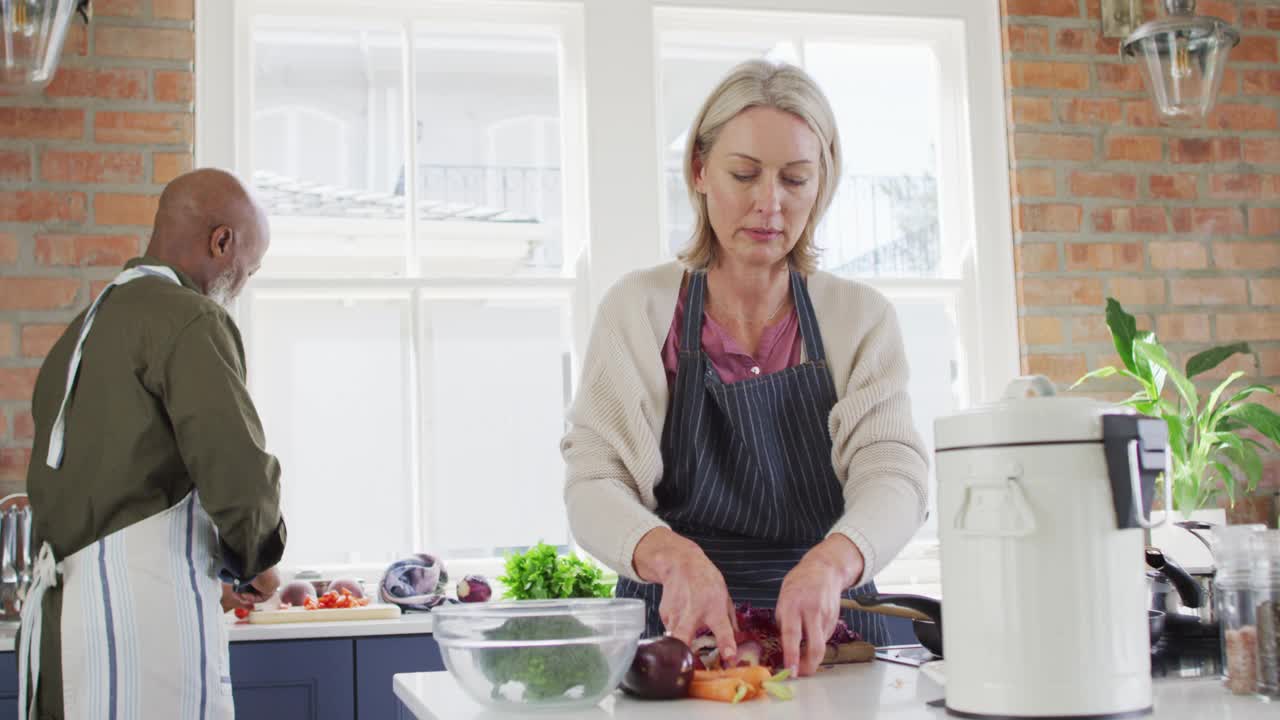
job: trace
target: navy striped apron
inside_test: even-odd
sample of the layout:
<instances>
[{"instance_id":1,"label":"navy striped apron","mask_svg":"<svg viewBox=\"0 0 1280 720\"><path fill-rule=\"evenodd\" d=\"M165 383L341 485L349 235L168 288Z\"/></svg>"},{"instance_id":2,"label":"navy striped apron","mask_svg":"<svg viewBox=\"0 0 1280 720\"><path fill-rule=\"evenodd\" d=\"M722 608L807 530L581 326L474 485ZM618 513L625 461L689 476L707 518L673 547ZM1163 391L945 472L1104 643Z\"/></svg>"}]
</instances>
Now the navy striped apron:
<instances>
[{"instance_id":1,"label":"navy striped apron","mask_svg":"<svg viewBox=\"0 0 1280 720\"><path fill-rule=\"evenodd\" d=\"M804 363L776 372L725 385L701 348L701 339L706 287L705 271L690 275L680 343L678 371L660 443L665 473L656 489L657 513L675 532L696 542L722 574L734 603L748 602L757 607L775 608L782 580L808 550L824 539L845 509L841 485L833 469L828 417L837 399L807 288L799 273L792 271L790 283L806 354ZM614 593L619 597L637 597L647 601L646 638L665 632L659 613L662 587L621 578ZM847 610L841 615L849 626L872 644L887 645L891 642L882 616ZM845 592L850 598L876 591L873 582Z\"/></svg>"}]
</instances>

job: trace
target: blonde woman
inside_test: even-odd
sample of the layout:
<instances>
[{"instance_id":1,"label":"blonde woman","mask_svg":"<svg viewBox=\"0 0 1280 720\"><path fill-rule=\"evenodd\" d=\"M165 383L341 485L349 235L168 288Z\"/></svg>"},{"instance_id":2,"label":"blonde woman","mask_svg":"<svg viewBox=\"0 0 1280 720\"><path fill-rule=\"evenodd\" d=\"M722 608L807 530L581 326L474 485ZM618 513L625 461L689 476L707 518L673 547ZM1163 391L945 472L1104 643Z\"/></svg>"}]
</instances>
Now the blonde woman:
<instances>
[{"instance_id":1,"label":"blonde woman","mask_svg":"<svg viewBox=\"0 0 1280 720\"><path fill-rule=\"evenodd\" d=\"M733 602L776 608L786 666L804 675L815 671L840 613L839 598L875 590L871 579L897 554L924 520L926 502L927 453L913 425L906 391L908 370L894 309L879 293L864 285L817 270L814 230L835 194L841 171L840 143L831 106L811 78L797 67L757 60L738 65L711 93L693 123L683 169L697 220L694 235L679 261L629 274L609 290L598 311L562 450L567 464L566 503L573 534L586 549L621 574L615 594L647 601L647 636L667 632L689 642L702 627L712 630L722 656L734 657ZM883 621L875 615L846 612L844 619L867 640L882 645L889 642Z\"/></svg>"}]
</instances>

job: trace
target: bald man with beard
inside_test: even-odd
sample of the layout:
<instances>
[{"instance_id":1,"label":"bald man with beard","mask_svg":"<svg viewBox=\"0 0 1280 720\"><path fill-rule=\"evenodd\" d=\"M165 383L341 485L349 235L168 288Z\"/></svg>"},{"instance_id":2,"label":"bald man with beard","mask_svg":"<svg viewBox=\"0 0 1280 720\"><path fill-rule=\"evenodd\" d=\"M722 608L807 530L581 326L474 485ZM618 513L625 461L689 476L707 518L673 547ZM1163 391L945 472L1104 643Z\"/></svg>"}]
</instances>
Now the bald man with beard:
<instances>
[{"instance_id":1,"label":"bald man with beard","mask_svg":"<svg viewBox=\"0 0 1280 720\"><path fill-rule=\"evenodd\" d=\"M279 505L279 464L266 449L261 424L246 388L244 351L238 330L225 309L259 267L270 243L266 215L237 177L217 170L197 170L171 181L162 194L146 256L129 261L122 272L68 328L49 353L38 375L32 405L36 436L27 482L34 519L35 579L23 608L19 648L23 717L228 718L233 716L224 613L225 606L265 599L280 584L274 569L284 550L286 531Z\"/></svg>"}]
</instances>

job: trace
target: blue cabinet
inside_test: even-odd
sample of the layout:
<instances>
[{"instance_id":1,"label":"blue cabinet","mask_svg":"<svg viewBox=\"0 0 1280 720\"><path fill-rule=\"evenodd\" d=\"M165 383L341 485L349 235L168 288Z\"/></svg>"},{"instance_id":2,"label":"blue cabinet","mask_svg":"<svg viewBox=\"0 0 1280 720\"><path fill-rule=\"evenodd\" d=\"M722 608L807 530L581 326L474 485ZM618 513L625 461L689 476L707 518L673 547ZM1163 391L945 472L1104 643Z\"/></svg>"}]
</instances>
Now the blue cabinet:
<instances>
[{"instance_id":1,"label":"blue cabinet","mask_svg":"<svg viewBox=\"0 0 1280 720\"><path fill-rule=\"evenodd\" d=\"M402 703L394 696L392 676L398 673L440 671L445 670L438 645L430 635L412 635L406 636L364 637L355 639L356 653L357 716L362 719L398 718Z\"/></svg>"},{"instance_id":2,"label":"blue cabinet","mask_svg":"<svg viewBox=\"0 0 1280 720\"><path fill-rule=\"evenodd\" d=\"M231 671L237 720L348 720L355 717L354 646L351 638L335 639L232 643L230 649Z\"/></svg>"},{"instance_id":3,"label":"blue cabinet","mask_svg":"<svg viewBox=\"0 0 1280 720\"><path fill-rule=\"evenodd\" d=\"M16 657L16 653L12 652L0 653L0 720L15 720L18 716L18 677Z\"/></svg>"}]
</instances>

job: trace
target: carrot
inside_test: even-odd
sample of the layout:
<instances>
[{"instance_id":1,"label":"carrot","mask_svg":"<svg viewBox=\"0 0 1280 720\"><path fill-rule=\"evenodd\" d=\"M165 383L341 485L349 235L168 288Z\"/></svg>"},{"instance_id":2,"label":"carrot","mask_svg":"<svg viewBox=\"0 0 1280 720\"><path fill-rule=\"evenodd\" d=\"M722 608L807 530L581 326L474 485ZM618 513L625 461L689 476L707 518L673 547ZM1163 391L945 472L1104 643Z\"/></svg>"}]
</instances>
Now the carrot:
<instances>
[{"instance_id":1,"label":"carrot","mask_svg":"<svg viewBox=\"0 0 1280 720\"><path fill-rule=\"evenodd\" d=\"M713 671L695 670L694 681L703 681L730 678L740 679L758 689L762 686L763 682L770 679L772 674L769 668L762 666L743 666Z\"/></svg>"},{"instance_id":2,"label":"carrot","mask_svg":"<svg viewBox=\"0 0 1280 720\"><path fill-rule=\"evenodd\" d=\"M748 683L736 678L723 678L708 680L695 680L690 684L689 696L693 698L731 703L735 703L753 698L758 694L758 690Z\"/></svg>"}]
</instances>

